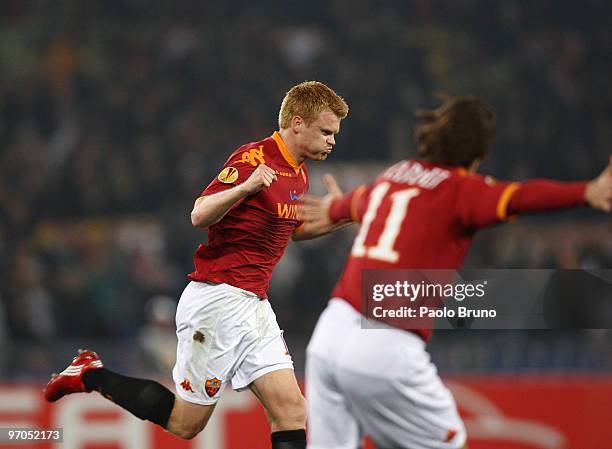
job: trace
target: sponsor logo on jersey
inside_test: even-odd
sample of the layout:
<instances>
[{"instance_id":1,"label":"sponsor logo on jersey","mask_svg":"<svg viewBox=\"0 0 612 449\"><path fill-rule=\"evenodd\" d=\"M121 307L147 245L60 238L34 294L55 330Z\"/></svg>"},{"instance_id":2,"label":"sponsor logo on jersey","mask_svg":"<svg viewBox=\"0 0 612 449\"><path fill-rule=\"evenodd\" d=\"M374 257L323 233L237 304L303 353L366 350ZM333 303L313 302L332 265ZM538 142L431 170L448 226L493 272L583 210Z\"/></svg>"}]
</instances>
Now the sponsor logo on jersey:
<instances>
[{"instance_id":1,"label":"sponsor logo on jersey","mask_svg":"<svg viewBox=\"0 0 612 449\"><path fill-rule=\"evenodd\" d=\"M193 393L194 391L192 388L190 383L189 380L185 379L179 385L185 390Z\"/></svg>"},{"instance_id":2,"label":"sponsor logo on jersey","mask_svg":"<svg viewBox=\"0 0 612 449\"><path fill-rule=\"evenodd\" d=\"M300 193L302 194L297 194L297 191L296 190L290 191L289 192L290 201L292 201L293 202L301 200L304 196L304 192Z\"/></svg>"},{"instance_id":3,"label":"sponsor logo on jersey","mask_svg":"<svg viewBox=\"0 0 612 449\"><path fill-rule=\"evenodd\" d=\"M277 203L278 217L284 219L293 219L293 220L297 219L298 208L298 204Z\"/></svg>"},{"instance_id":4,"label":"sponsor logo on jersey","mask_svg":"<svg viewBox=\"0 0 612 449\"><path fill-rule=\"evenodd\" d=\"M280 170L275 170L275 174L280 175L278 176L289 177L294 177L295 175L291 173L287 172L279 171Z\"/></svg>"},{"instance_id":5,"label":"sponsor logo on jersey","mask_svg":"<svg viewBox=\"0 0 612 449\"><path fill-rule=\"evenodd\" d=\"M215 377L214 378L206 380L205 385L205 390L208 395L208 396L213 397L219 390L223 382Z\"/></svg>"},{"instance_id":6,"label":"sponsor logo on jersey","mask_svg":"<svg viewBox=\"0 0 612 449\"><path fill-rule=\"evenodd\" d=\"M218 180L223 183L232 183L236 181L238 177L238 170L235 168L230 166L225 168L220 172L218 176Z\"/></svg>"},{"instance_id":7,"label":"sponsor logo on jersey","mask_svg":"<svg viewBox=\"0 0 612 449\"><path fill-rule=\"evenodd\" d=\"M242 154L242 158L236 162L244 163L248 163L252 165L252 166L256 166L260 164L265 164L263 149L263 145L260 145L259 148L253 148L243 152Z\"/></svg>"}]
</instances>

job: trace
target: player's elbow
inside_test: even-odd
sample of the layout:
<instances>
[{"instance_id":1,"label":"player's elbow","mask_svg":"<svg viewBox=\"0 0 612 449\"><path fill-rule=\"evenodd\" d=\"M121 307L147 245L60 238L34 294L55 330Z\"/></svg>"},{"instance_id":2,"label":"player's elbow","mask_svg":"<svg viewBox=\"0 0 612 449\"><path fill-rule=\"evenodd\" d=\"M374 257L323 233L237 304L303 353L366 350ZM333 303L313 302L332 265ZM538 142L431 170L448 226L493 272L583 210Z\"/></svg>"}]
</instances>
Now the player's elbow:
<instances>
[{"instance_id":1,"label":"player's elbow","mask_svg":"<svg viewBox=\"0 0 612 449\"><path fill-rule=\"evenodd\" d=\"M193 226L199 228L203 228L208 226L211 224L204 213L203 214L201 210L198 210L198 208L194 208L191 213L190 218L191 216L191 222Z\"/></svg>"},{"instance_id":2,"label":"player's elbow","mask_svg":"<svg viewBox=\"0 0 612 449\"><path fill-rule=\"evenodd\" d=\"M202 225L202 221L200 217L196 211L194 210L193 210L190 215L191 221L193 227L201 227Z\"/></svg>"},{"instance_id":3,"label":"player's elbow","mask_svg":"<svg viewBox=\"0 0 612 449\"><path fill-rule=\"evenodd\" d=\"M200 197L195 203L190 215L192 226L199 228L203 228L208 226L212 224L206 209L204 206L205 201L205 197Z\"/></svg>"},{"instance_id":4,"label":"player's elbow","mask_svg":"<svg viewBox=\"0 0 612 449\"><path fill-rule=\"evenodd\" d=\"M195 212L191 212L191 222L193 226L193 227L200 228L205 228L213 224L211 220L208 219L200 213Z\"/></svg>"}]
</instances>

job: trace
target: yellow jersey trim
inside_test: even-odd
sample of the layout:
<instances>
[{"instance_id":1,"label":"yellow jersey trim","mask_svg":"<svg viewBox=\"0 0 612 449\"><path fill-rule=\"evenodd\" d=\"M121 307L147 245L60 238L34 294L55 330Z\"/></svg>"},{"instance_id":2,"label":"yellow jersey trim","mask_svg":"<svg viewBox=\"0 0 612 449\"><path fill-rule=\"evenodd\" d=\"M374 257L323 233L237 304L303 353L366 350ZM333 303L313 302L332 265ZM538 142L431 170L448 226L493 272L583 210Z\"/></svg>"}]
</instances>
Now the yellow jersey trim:
<instances>
[{"instance_id":1,"label":"yellow jersey trim","mask_svg":"<svg viewBox=\"0 0 612 449\"><path fill-rule=\"evenodd\" d=\"M510 184L505 188L500 197L498 201L497 208L497 216L500 220L504 221L508 220L507 209L510 200L515 192L520 188L521 184L516 182Z\"/></svg>"},{"instance_id":2,"label":"yellow jersey trim","mask_svg":"<svg viewBox=\"0 0 612 449\"><path fill-rule=\"evenodd\" d=\"M462 167L458 167L456 170L459 175L463 177L465 177L469 176L469 172L466 168Z\"/></svg>"},{"instance_id":3,"label":"yellow jersey trim","mask_svg":"<svg viewBox=\"0 0 612 449\"><path fill-rule=\"evenodd\" d=\"M358 212L357 208L358 204L358 202L363 193L366 189L366 185L362 185L357 188L351 200L350 211L351 218L353 222L359 222Z\"/></svg>"},{"instance_id":4,"label":"yellow jersey trim","mask_svg":"<svg viewBox=\"0 0 612 449\"><path fill-rule=\"evenodd\" d=\"M286 146L281 136L278 132L274 132L272 136L278 147L281 153L284 158L294 170L297 175L300 171L303 164L298 164L293 157Z\"/></svg>"}]
</instances>

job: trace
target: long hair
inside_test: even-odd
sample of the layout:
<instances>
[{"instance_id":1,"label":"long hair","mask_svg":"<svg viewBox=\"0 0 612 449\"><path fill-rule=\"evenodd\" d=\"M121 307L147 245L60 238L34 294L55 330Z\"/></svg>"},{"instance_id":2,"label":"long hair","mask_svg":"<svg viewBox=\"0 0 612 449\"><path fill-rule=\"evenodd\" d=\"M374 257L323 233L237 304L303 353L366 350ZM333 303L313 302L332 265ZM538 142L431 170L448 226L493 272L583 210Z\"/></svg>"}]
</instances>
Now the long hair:
<instances>
[{"instance_id":1,"label":"long hair","mask_svg":"<svg viewBox=\"0 0 612 449\"><path fill-rule=\"evenodd\" d=\"M443 165L469 167L475 159L482 159L494 140L496 127L496 118L494 112L484 99L474 96L460 96L456 97L444 97L442 106L433 110L417 110L416 115L418 121L414 135L417 145L417 158L432 163Z\"/></svg>"}]
</instances>

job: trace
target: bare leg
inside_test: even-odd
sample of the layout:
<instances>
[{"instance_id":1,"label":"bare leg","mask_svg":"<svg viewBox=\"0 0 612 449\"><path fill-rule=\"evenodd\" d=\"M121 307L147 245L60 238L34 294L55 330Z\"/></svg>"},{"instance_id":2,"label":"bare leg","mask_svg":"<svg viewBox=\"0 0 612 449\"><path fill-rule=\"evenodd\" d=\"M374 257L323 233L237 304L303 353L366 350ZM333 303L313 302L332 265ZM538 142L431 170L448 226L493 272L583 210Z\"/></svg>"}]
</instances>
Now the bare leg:
<instances>
[{"instance_id":1,"label":"bare leg","mask_svg":"<svg viewBox=\"0 0 612 449\"><path fill-rule=\"evenodd\" d=\"M283 370L274 371L263 376L254 381L250 386L250 388L265 408L273 432L287 430L304 429L306 424L306 419L305 400L300 390L293 370L289 369L281 369Z\"/></svg>"},{"instance_id":2,"label":"bare leg","mask_svg":"<svg viewBox=\"0 0 612 449\"><path fill-rule=\"evenodd\" d=\"M172 412L168 421L167 430L172 433L184 439L191 439L204 429L209 419L213 412L215 405L200 405L187 402L176 395L174 406Z\"/></svg>"}]
</instances>

